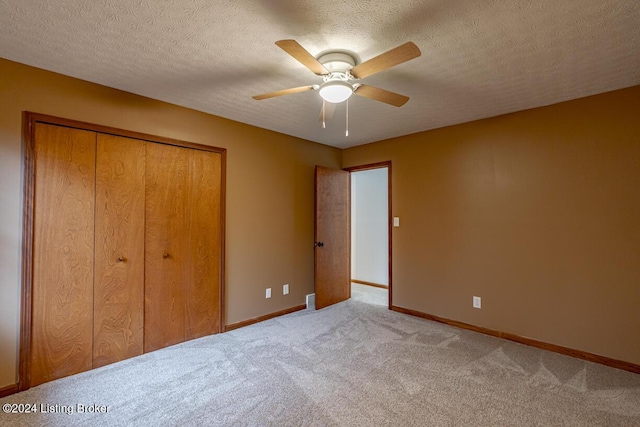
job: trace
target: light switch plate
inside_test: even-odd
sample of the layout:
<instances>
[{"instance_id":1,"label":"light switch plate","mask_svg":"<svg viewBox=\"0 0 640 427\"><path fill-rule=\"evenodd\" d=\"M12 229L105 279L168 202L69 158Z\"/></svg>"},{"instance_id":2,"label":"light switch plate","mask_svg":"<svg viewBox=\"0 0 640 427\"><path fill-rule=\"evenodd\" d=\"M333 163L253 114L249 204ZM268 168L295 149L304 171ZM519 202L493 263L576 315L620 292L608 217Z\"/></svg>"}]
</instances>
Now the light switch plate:
<instances>
[{"instance_id":1,"label":"light switch plate","mask_svg":"<svg viewBox=\"0 0 640 427\"><path fill-rule=\"evenodd\" d=\"M393 226L395 227L399 227L400 223L400 221L399 217L394 217L393 220Z\"/></svg>"},{"instance_id":2,"label":"light switch plate","mask_svg":"<svg viewBox=\"0 0 640 427\"><path fill-rule=\"evenodd\" d=\"M289 284L284 284L283 287L283 295L285 295L289 294Z\"/></svg>"},{"instance_id":3,"label":"light switch plate","mask_svg":"<svg viewBox=\"0 0 640 427\"><path fill-rule=\"evenodd\" d=\"M266 291L265 298L271 298L271 288L267 288Z\"/></svg>"}]
</instances>

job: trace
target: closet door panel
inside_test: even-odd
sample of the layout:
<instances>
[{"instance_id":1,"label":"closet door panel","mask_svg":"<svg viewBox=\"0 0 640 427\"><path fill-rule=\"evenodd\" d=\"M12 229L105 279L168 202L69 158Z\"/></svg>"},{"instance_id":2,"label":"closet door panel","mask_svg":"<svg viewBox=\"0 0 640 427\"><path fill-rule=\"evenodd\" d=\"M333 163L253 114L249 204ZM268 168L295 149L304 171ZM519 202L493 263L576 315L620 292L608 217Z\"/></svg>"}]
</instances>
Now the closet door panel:
<instances>
[{"instance_id":1,"label":"closet door panel","mask_svg":"<svg viewBox=\"0 0 640 427\"><path fill-rule=\"evenodd\" d=\"M145 163L145 142L133 139L98 133L96 165L96 209L95 230L96 236L94 310L94 341L93 354L94 368L138 355L143 354L144 300Z\"/></svg>"},{"instance_id":2,"label":"closet door panel","mask_svg":"<svg viewBox=\"0 0 640 427\"><path fill-rule=\"evenodd\" d=\"M146 186L145 275L144 351L148 352L184 341L185 337L184 267L187 238L185 231L186 211L189 207L188 192L189 150L167 145L147 143Z\"/></svg>"},{"instance_id":3,"label":"closet door panel","mask_svg":"<svg viewBox=\"0 0 640 427\"><path fill-rule=\"evenodd\" d=\"M96 136L94 132L38 123L35 127L35 194L34 221L32 303L30 385L34 386L49 381L88 370L92 368L93 317L93 280L95 173L95 154Z\"/></svg>"},{"instance_id":4,"label":"closet door panel","mask_svg":"<svg viewBox=\"0 0 640 427\"><path fill-rule=\"evenodd\" d=\"M192 339L220 332L219 308L220 304L220 265L221 249L220 218L221 154L195 150L190 150L189 175L189 200L186 221L188 241L185 265L186 331L186 339Z\"/></svg>"}]
</instances>

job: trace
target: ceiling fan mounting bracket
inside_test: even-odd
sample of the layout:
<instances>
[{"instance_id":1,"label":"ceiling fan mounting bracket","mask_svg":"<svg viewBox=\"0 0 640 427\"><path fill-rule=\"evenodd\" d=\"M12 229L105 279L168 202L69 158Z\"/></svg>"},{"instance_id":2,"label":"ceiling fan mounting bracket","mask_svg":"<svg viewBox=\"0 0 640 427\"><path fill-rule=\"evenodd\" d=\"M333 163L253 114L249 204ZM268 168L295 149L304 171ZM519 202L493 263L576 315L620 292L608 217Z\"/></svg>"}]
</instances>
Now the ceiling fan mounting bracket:
<instances>
[{"instance_id":1,"label":"ceiling fan mounting bracket","mask_svg":"<svg viewBox=\"0 0 640 427\"><path fill-rule=\"evenodd\" d=\"M324 82L333 81L343 81L347 82L352 79L352 77L348 72L332 72L326 75L322 76Z\"/></svg>"}]
</instances>

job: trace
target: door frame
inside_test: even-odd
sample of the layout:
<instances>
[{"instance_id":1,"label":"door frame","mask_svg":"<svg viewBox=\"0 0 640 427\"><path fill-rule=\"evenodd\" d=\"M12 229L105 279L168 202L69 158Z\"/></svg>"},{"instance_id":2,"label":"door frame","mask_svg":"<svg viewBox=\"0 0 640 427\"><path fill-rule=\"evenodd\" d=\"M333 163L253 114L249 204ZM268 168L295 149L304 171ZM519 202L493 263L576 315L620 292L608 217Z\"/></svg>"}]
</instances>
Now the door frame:
<instances>
[{"instance_id":1,"label":"door frame","mask_svg":"<svg viewBox=\"0 0 640 427\"><path fill-rule=\"evenodd\" d=\"M392 161L385 161L345 168L343 169L351 173L375 169L387 168L388 182L388 189L387 187L388 195L388 309L392 310L392 233L393 222L392 211Z\"/></svg>"},{"instance_id":2,"label":"door frame","mask_svg":"<svg viewBox=\"0 0 640 427\"><path fill-rule=\"evenodd\" d=\"M34 217L35 195L35 131L36 123L41 123L91 131L106 134L126 137L156 143L217 153L221 154L220 211L220 235L219 296L220 300L219 309L219 333L225 330L225 298L226 276L225 272L226 176L226 149L133 131L57 117L23 110L22 121L24 170L23 175L23 191L21 295L19 363L18 370L18 391L27 390L30 386L32 311Z\"/></svg>"}]
</instances>

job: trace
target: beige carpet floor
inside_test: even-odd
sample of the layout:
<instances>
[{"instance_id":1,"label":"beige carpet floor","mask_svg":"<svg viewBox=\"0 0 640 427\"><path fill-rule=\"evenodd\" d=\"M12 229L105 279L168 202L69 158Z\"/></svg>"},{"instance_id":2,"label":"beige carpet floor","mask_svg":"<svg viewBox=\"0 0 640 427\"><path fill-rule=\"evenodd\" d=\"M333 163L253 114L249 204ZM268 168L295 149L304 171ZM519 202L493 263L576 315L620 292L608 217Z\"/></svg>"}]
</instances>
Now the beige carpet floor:
<instances>
[{"instance_id":1,"label":"beige carpet floor","mask_svg":"<svg viewBox=\"0 0 640 427\"><path fill-rule=\"evenodd\" d=\"M630 373L389 311L386 307L386 291L354 287L353 299L319 311L306 310L223 334L199 339L33 388L0 400L0 404L35 404L38 410L49 408L49 413L12 414L0 413L0 426L197 426L614 426L640 426L640 375ZM84 407L106 405L107 414L77 412Z\"/></svg>"}]
</instances>

